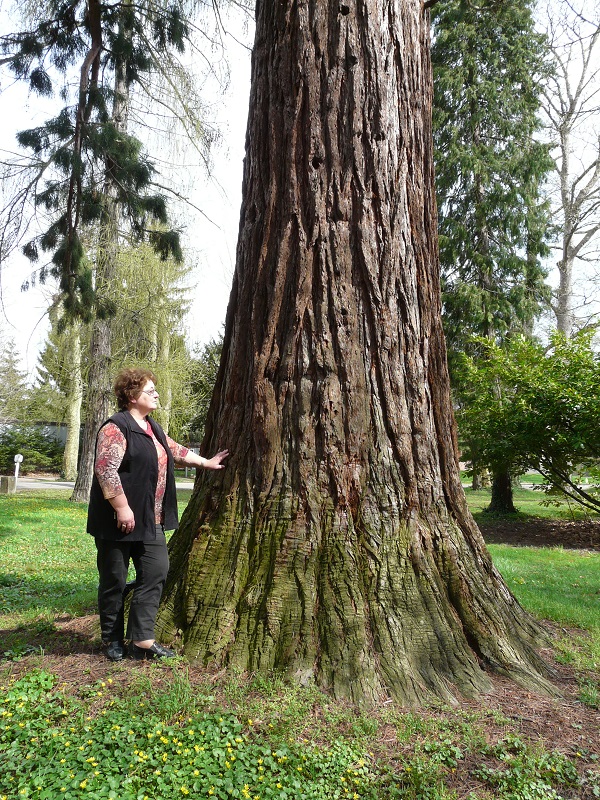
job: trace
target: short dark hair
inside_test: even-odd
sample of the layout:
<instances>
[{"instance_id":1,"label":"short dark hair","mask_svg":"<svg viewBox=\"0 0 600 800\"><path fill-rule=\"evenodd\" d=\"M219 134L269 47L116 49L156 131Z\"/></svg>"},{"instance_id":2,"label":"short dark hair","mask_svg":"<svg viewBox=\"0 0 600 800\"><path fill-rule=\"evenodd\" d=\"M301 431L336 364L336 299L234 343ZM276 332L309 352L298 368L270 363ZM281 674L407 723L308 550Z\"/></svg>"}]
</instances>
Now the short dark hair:
<instances>
[{"instance_id":1,"label":"short dark hair","mask_svg":"<svg viewBox=\"0 0 600 800\"><path fill-rule=\"evenodd\" d=\"M132 400L137 398L141 392L146 382L150 380L156 383L156 377L149 369L139 368L127 368L121 370L116 376L114 384L114 390L120 410L127 410Z\"/></svg>"}]
</instances>

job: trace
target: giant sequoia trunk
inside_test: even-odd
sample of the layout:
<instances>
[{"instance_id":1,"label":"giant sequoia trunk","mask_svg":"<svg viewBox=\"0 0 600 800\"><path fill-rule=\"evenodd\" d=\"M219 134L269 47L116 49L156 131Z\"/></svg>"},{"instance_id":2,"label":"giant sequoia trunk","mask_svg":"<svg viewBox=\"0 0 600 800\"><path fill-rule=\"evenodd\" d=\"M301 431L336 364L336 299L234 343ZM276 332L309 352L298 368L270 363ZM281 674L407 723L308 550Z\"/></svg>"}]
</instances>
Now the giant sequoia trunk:
<instances>
[{"instance_id":1,"label":"giant sequoia trunk","mask_svg":"<svg viewBox=\"0 0 600 800\"><path fill-rule=\"evenodd\" d=\"M466 505L460 481L440 309L431 134L431 84L427 19L420 0L348 0L348 4L306 0L283 4L259 0L239 240L220 371L209 414L204 454L226 446L233 452L226 471L202 474L170 550L172 566L160 613L157 636L181 635L186 655L205 664L255 671L279 670L300 681L312 681L340 696L368 705L389 694L403 702L418 702L433 693L445 698L488 688L487 666L526 683L543 684L543 665L533 649L540 630L513 599L492 563Z\"/></svg>"}]
</instances>

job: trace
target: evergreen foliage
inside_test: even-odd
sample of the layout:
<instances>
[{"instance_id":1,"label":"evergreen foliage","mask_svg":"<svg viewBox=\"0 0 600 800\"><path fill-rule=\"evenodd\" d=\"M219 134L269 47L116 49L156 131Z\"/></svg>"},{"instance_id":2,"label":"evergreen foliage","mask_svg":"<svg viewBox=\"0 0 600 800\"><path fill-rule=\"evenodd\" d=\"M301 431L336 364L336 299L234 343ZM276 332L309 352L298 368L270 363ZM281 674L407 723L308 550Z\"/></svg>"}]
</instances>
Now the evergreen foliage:
<instances>
[{"instance_id":1,"label":"evergreen foliage","mask_svg":"<svg viewBox=\"0 0 600 800\"><path fill-rule=\"evenodd\" d=\"M1 426L0 431L0 474L13 474L15 469L14 456L18 453L24 456L20 468L20 475L38 471L60 472L62 463L63 445L46 429L23 425L21 426Z\"/></svg>"},{"instance_id":2,"label":"evergreen foliage","mask_svg":"<svg viewBox=\"0 0 600 800\"><path fill-rule=\"evenodd\" d=\"M31 91L43 95L53 95L57 81L66 80L70 71L79 66L81 78L74 97L69 98L69 89L62 90L67 103L58 114L40 126L18 133L18 143L32 154L31 179L28 190L33 190L35 206L47 212L51 221L47 228L24 245L23 252L34 263L46 252L51 260L39 269L42 280L49 274L58 279L68 315L90 321L98 301L81 231L92 226L102 227L110 217L108 195L136 241L147 239L164 260L170 256L181 259L179 236L175 230L156 230L155 224L167 225L167 203L164 195L154 190L155 167L136 137L125 131L121 121L115 117L116 73L126 91L154 68L150 53L166 56L170 50L183 51L190 30L178 1L165 5L147 2L138 7L126 1L106 5L94 2L52 0L44 10L44 16L29 30L0 36L0 47L17 79L28 81ZM21 193L7 209L8 229L18 215L27 194ZM107 303L96 309L101 317L113 312Z\"/></svg>"},{"instance_id":3,"label":"evergreen foliage","mask_svg":"<svg viewBox=\"0 0 600 800\"><path fill-rule=\"evenodd\" d=\"M191 441L199 442L203 439L207 415L218 373L221 357L223 342L223 335L221 334L200 348L196 348L194 361L192 366L191 389L193 400L193 406L196 412L194 417L190 421L188 425L188 435Z\"/></svg>"},{"instance_id":4,"label":"evergreen foliage","mask_svg":"<svg viewBox=\"0 0 600 800\"><path fill-rule=\"evenodd\" d=\"M27 384L26 373L20 369L18 359L16 355L16 345L14 339L6 336L0 330L0 421L23 421L29 395L29 388Z\"/></svg>"},{"instance_id":5,"label":"evergreen foliage","mask_svg":"<svg viewBox=\"0 0 600 800\"><path fill-rule=\"evenodd\" d=\"M174 438L187 435L190 419L196 411L195 402L191 397L191 376L194 363L188 351L183 324L189 306L185 265L172 258L162 261L149 244L122 248L117 255L117 277L112 288L113 299L111 369L113 373L126 366L147 367L155 373L161 397L161 406L155 415ZM51 417L39 415L50 410L44 402L49 387L55 387L58 395L54 408L64 414L66 400L72 384L73 359L71 326L64 325L65 316L59 307L57 297L50 313L51 329L38 363L38 377L32 391L37 420L48 421ZM89 360L83 358L80 366L83 383L82 419L87 419ZM82 353L89 351L90 326L80 326L79 334Z\"/></svg>"},{"instance_id":6,"label":"evergreen foliage","mask_svg":"<svg viewBox=\"0 0 600 800\"><path fill-rule=\"evenodd\" d=\"M540 257L546 254L547 211L539 190L552 165L547 146L536 140L542 77L544 73L544 38L534 31L531 0L510 0L500 3L489 0L475 5L468 0L448 0L433 9L434 127L436 182L439 212L440 256L443 281L444 324L449 345L451 368L454 353L467 347L472 334L502 339L510 331L528 329L548 298Z\"/></svg>"}]
</instances>

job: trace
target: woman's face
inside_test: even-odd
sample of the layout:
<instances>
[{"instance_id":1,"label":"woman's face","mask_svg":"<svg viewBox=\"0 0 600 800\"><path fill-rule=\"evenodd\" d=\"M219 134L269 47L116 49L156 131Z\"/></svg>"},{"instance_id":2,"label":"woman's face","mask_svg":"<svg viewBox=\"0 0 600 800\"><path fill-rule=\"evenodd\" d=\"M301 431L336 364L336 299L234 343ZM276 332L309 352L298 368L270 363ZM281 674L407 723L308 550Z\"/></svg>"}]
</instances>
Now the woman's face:
<instances>
[{"instance_id":1,"label":"woman's face","mask_svg":"<svg viewBox=\"0 0 600 800\"><path fill-rule=\"evenodd\" d=\"M136 408L144 415L148 414L158 407L159 396L152 380L148 380L143 387L137 398L132 402L131 406Z\"/></svg>"}]
</instances>

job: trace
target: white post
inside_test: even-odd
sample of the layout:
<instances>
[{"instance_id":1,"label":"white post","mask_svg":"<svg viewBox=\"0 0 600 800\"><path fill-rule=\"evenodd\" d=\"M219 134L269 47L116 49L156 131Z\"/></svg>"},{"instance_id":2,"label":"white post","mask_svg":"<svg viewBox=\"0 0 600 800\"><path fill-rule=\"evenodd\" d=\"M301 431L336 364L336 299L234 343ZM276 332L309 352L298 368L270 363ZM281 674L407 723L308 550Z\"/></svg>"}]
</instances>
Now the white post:
<instances>
[{"instance_id":1,"label":"white post","mask_svg":"<svg viewBox=\"0 0 600 800\"><path fill-rule=\"evenodd\" d=\"M20 464L23 460L23 455L21 454L17 454L14 456L15 470L15 487L17 486L16 485L19 473Z\"/></svg>"}]
</instances>

